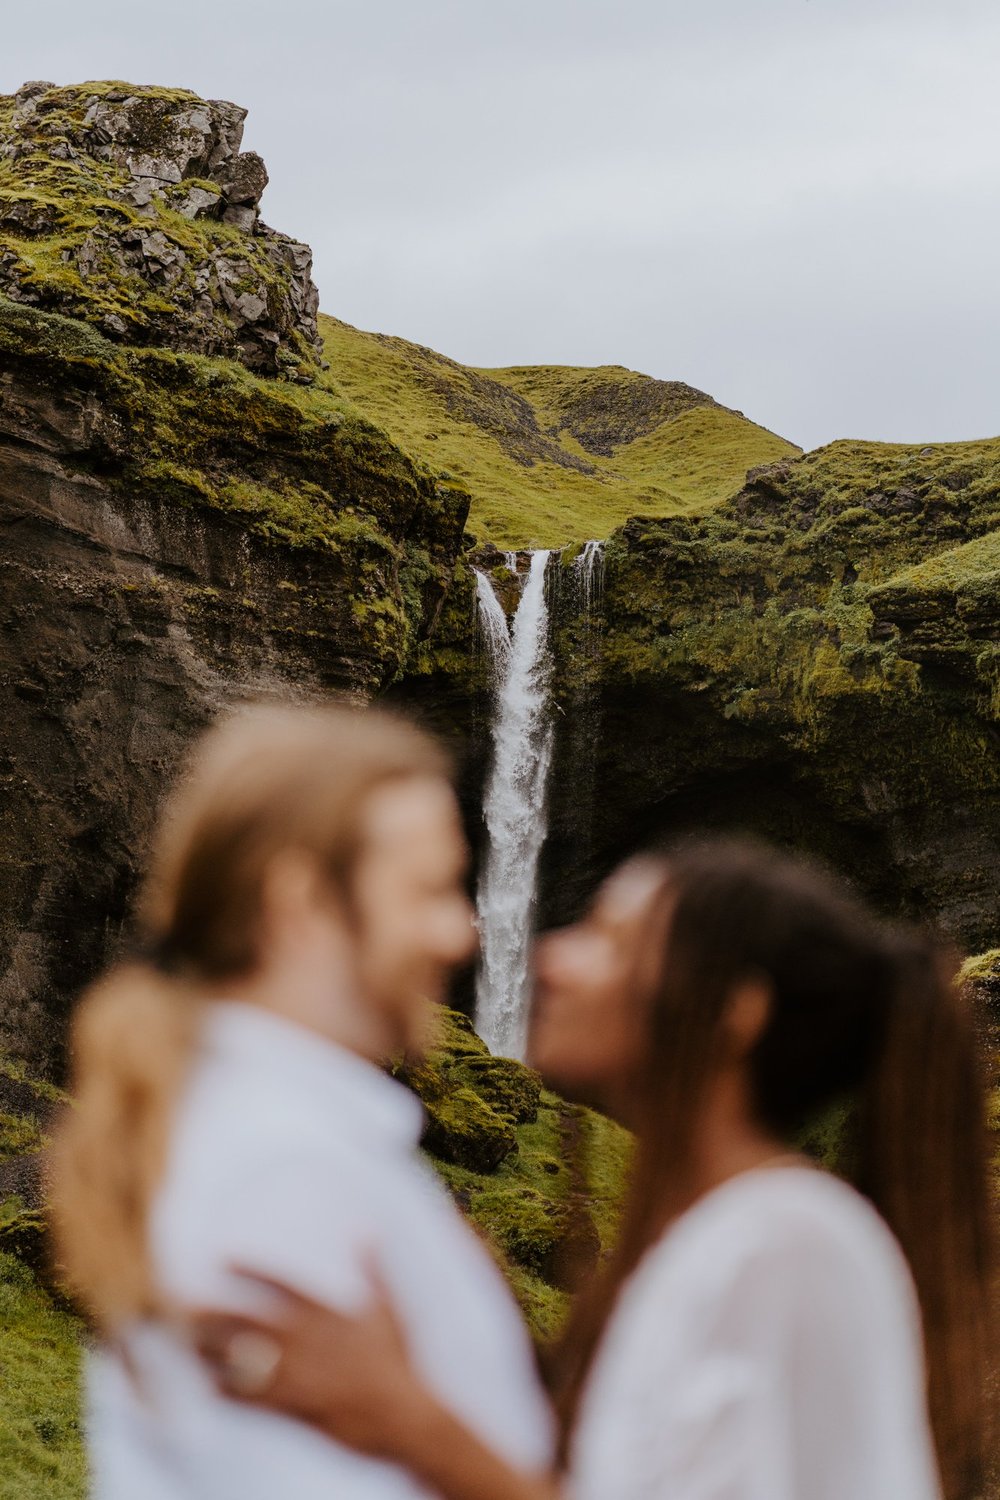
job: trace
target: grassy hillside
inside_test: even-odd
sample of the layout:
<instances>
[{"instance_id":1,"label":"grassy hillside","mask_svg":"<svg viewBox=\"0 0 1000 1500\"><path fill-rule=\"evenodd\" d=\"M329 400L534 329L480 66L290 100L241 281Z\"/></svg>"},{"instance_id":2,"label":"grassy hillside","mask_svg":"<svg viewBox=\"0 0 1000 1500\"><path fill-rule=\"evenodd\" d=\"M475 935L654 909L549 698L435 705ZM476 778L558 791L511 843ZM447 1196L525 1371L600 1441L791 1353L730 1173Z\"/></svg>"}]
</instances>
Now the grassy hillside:
<instances>
[{"instance_id":1,"label":"grassy hillside","mask_svg":"<svg viewBox=\"0 0 1000 1500\"><path fill-rule=\"evenodd\" d=\"M457 480L474 494L468 529L476 539L504 546L557 546L605 535L634 514L664 516L714 505L739 490L749 469L799 452L791 444L680 382L665 382L616 366L594 368L536 367L478 371L402 339L359 331L330 317L319 318L329 368L320 382L345 397L412 455Z\"/></svg>"}]
</instances>

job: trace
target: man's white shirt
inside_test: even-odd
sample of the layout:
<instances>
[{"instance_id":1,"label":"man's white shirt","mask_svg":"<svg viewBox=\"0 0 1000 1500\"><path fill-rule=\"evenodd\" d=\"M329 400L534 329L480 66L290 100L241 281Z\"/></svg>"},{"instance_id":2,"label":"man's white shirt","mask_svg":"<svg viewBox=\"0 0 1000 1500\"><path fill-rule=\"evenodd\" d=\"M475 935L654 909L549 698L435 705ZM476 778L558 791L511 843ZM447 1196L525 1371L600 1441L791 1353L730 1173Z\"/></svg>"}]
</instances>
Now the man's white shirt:
<instances>
[{"instance_id":1,"label":"man's white shirt","mask_svg":"<svg viewBox=\"0 0 1000 1500\"><path fill-rule=\"evenodd\" d=\"M418 1100L376 1067L276 1015L235 1000L208 1007L198 1057L175 1121L168 1169L151 1217L153 1259L163 1291L177 1306L259 1307L232 1271L236 1264L290 1283L309 1295L340 1307L359 1306L366 1296L365 1261L375 1256L405 1323L413 1357L435 1392L484 1439L517 1466L537 1470L551 1461L551 1423L522 1321L498 1270L416 1149L423 1115ZM183 1338L162 1324L142 1324L127 1331L126 1360L106 1349L89 1359L89 1424L95 1500L410 1500L422 1492L400 1468L363 1458L289 1420L220 1398Z\"/></svg>"}]
</instances>

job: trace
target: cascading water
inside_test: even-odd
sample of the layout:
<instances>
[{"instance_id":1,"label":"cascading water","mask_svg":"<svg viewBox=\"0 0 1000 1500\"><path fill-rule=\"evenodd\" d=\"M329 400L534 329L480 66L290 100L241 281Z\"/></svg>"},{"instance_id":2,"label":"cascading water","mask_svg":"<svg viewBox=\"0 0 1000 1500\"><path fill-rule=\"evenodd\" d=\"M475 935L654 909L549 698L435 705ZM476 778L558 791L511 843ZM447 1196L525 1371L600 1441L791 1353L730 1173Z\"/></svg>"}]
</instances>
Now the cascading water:
<instances>
[{"instance_id":1,"label":"cascading water","mask_svg":"<svg viewBox=\"0 0 1000 1500\"><path fill-rule=\"evenodd\" d=\"M576 620L576 659L574 663L571 709L565 735L565 753L574 773L574 827L576 860L581 869L590 866L594 852L594 827L598 773L598 757L603 740L601 729L601 699L597 687L598 667L603 647L605 563L604 542L593 540L587 542L574 561L571 572L573 585L572 607Z\"/></svg>"},{"instance_id":2,"label":"cascading water","mask_svg":"<svg viewBox=\"0 0 1000 1500\"><path fill-rule=\"evenodd\" d=\"M586 542L573 565L579 579L581 602L586 632L592 633L597 622L595 616L603 595L604 581L604 542L591 540Z\"/></svg>"},{"instance_id":3,"label":"cascading water","mask_svg":"<svg viewBox=\"0 0 1000 1500\"><path fill-rule=\"evenodd\" d=\"M506 616L489 579L486 575L476 570L476 609L477 623L485 645L495 684L499 685L505 675L511 648L511 638Z\"/></svg>"},{"instance_id":4,"label":"cascading water","mask_svg":"<svg viewBox=\"0 0 1000 1500\"><path fill-rule=\"evenodd\" d=\"M539 855L546 835L546 792L553 736L549 699L551 667L545 582L550 552L534 551L511 631L488 576L477 571L478 618L493 669L496 698L492 728L494 758L484 806L488 843L478 894L477 908L482 954L476 997L476 1028L495 1055L523 1057L527 1031L529 948Z\"/></svg>"}]
</instances>

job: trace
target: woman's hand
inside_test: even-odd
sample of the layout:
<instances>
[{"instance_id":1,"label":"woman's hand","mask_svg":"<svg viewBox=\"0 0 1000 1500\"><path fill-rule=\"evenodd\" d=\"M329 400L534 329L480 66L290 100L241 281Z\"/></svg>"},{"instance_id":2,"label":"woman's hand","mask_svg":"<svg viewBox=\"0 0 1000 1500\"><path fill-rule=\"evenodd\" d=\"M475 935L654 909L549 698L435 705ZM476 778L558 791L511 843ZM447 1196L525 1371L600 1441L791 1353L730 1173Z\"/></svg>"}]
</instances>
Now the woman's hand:
<instances>
[{"instance_id":1,"label":"woman's hand","mask_svg":"<svg viewBox=\"0 0 1000 1500\"><path fill-rule=\"evenodd\" d=\"M203 1310L188 1318L196 1348L211 1370L220 1390L230 1397L301 1419L350 1447L372 1456L406 1462L407 1441L434 1403L412 1366L402 1325L375 1268L369 1270L373 1293L371 1303L359 1314L345 1313L314 1301L291 1288L248 1272L238 1272L276 1298L276 1313L266 1318Z\"/></svg>"}]
</instances>

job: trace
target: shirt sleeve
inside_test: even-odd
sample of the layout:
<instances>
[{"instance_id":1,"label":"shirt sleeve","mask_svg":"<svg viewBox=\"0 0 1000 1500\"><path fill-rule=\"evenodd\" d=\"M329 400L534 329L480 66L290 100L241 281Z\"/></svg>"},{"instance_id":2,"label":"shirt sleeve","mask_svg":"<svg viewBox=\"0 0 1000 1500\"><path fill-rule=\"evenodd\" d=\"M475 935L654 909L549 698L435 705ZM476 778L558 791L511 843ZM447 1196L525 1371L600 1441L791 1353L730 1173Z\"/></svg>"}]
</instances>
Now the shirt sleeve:
<instances>
[{"instance_id":1,"label":"shirt sleeve","mask_svg":"<svg viewBox=\"0 0 1000 1500\"><path fill-rule=\"evenodd\" d=\"M785 1232L779 1242L742 1256L732 1275L688 1325L692 1335L681 1389L675 1375L667 1385L654 1338L646 1338L647 1365L637 1387L630 1500L845 1500L884 1500L896 1494L930 1500L938 1492L922 1466L926 1447L919 1382L921 1356L908 1319L908 1289L871 1278L858 1258L818 1234Z\"/></svg>"}]
</instances>

